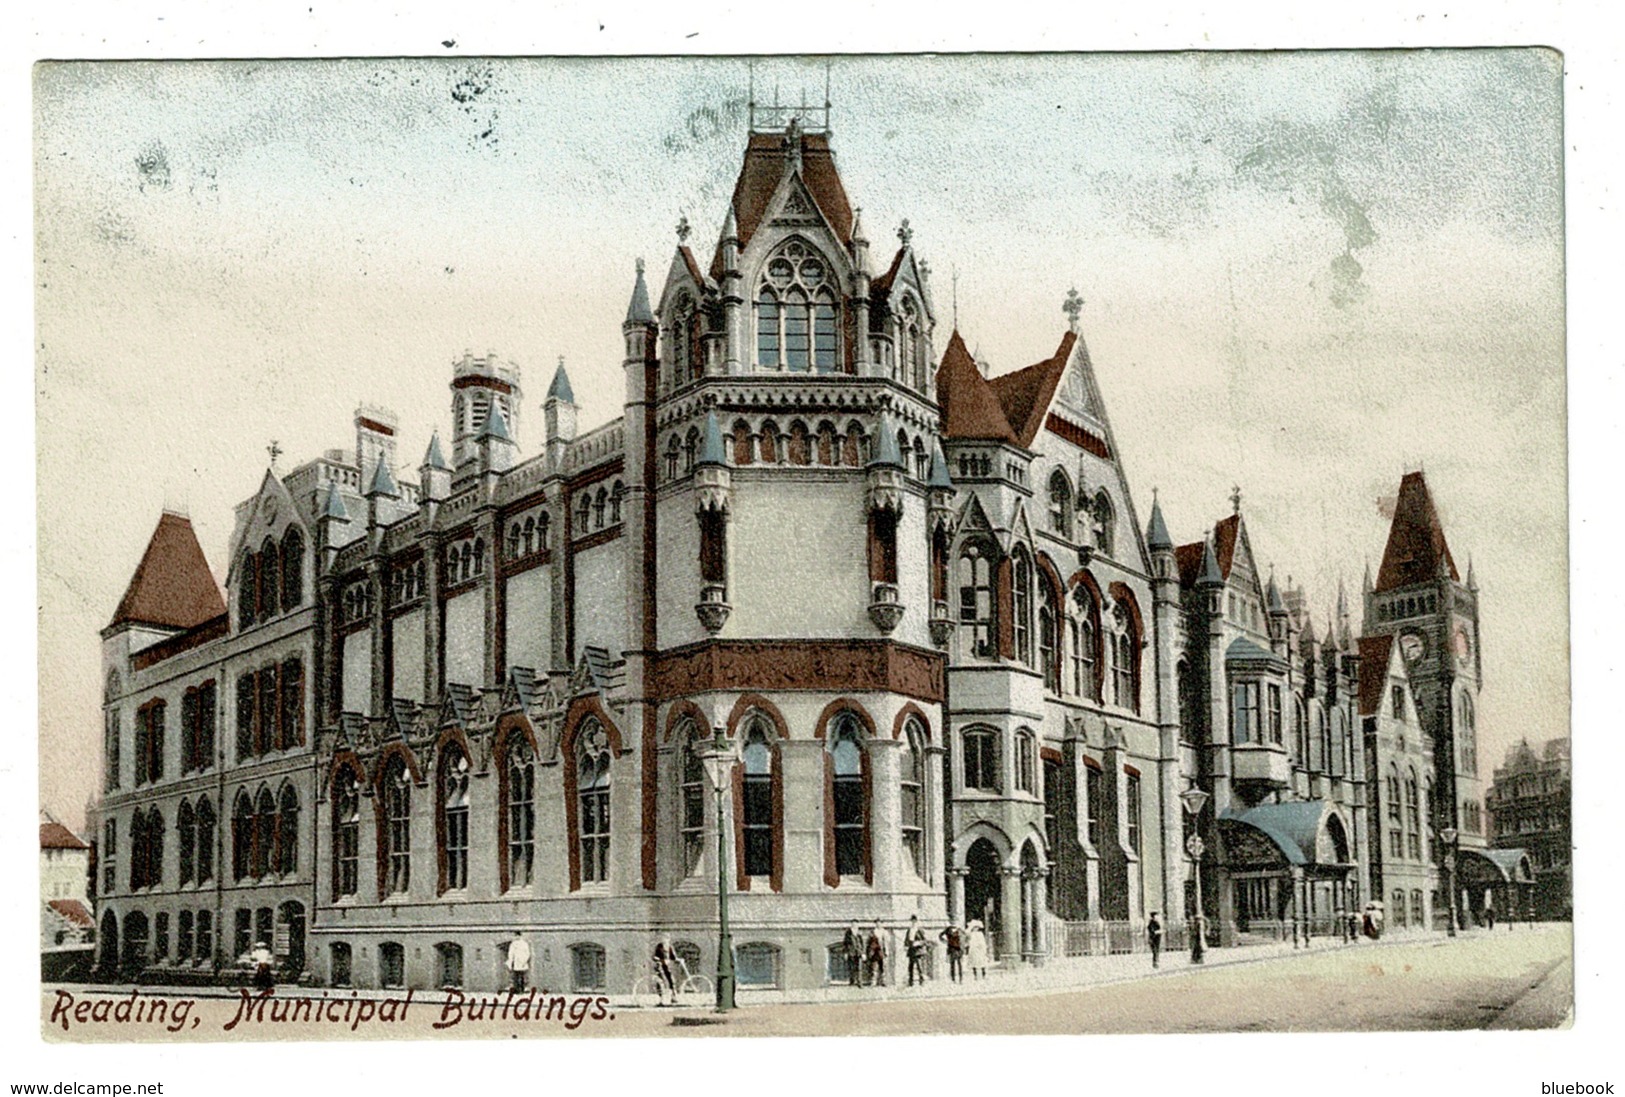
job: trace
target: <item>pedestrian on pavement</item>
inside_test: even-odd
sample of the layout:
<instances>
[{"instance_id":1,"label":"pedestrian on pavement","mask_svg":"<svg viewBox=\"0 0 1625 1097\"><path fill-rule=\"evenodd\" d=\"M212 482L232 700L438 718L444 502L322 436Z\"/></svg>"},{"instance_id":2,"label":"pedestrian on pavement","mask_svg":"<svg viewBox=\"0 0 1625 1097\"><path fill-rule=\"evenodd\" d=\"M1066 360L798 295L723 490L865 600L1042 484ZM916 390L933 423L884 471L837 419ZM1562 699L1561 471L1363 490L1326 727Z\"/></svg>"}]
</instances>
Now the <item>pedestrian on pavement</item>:
<instances>
[{"instance_id":1,"label":"pedestrian on pavement","mask_svg":"<svg viewBox=\"0 0 1625 1097\"><path fill-rule=\"evenodd\" d=\"M867 939L867 974L869 985L877 987L885 987L885 952L883 940L884 931L878 919L874 925Z\"/></svg>"},{"instance_id":2,"label":"pedestrian on pavement","mask_svg":"<svg viewBox=\"0 0 1625 1097\"><path fill-rule=\"evenodd\" d=\"M1160 967L1160 956L1163 938L1163 929L1158 912L1152 911L1147 926L1147 937L1152 959L1153 968Z\"/></svg>"},{"instance_id":3,"label":"pedestrian on pavement","mask_svg":"<svg viewBox=\"0 0 1625 1097\"><path fill-rule=\"evenodd\" d=\"M274 958L264 941L255 942L254 947L250 954L250 961L253 971L253 984L256 988L268 991L274 987L275 980L274 971Z\"/></svg>"},{"instance_id":4,"label":"pedestrian on pavement","mask_svg":"<svg viewBox=\"0 0 1625 1097\"><path fill-rule=\"evenodd\" d=\"M967 960L972 972L973 979L980 980L986 978L989 955L988 943L982 922L978 919L970 922L968 928Z\"/></svg>"},{"instance_id":5,"label":"pedestrian on pavement","mask_svg":"<svg viewBox=\"0 0 1625 1097\"><path fill-rule=\"evenodd\" d=\"M860 987L864 985L863 970L865 943L864 936L858 922L854 920L846 931L842 943L842 950L847 962L850 987Z\"/></svg>"},{"instance_id":6,"label":"pedestrian on pavement","mask_svg":"<svg viewBox=\"0 0 1625 1097\"><path fill-rule=\"evenodd\" d=\"M1483 918L1486 929L1493 930L1495 926L1495 912L1492 905L1485 905L1483 912Z\"/></svg>"},{"instance_id":7,"label":"pedestrian on pavement","mask_svg":"<svg viewBox=\"0 0 1625 1097\"><path fill-rule=\"evenodd\" d=\"M653 950L652 961L658 998L663 1002L669 1001L671 1005L677 1005L677 995L673 969L674 951L668 940L660 939Z\"/></svg>"},{"instance_id":8,"label":"pedestrian on pavement","mask_svg":"<svg viewBox=\"0 0 1625 1097\"><path fill-rule=\"evenodd\" d=\"M916 986L916 976L921 986L925 982L924 963L926 954L930 947L917 915L912 915L904 940L904 945L908 963L908 986Z\"/></svg>"},{"instance_id":9,"label":"pedestrian on pavement","mask_svg":"<svg viewBox=\"0 0 1625 1097\"><path fill-rule=\"evenodd\" d=\"M965 932L956 924L950 924L939 933L939 939L945 943L948 954L950 981L963 983L963 958L965 942Z\"/></svg>"},{"instance_id":10,"label":"pedestrian on pavement","mask_svg":"<svg viewBox=\"0 0 1625 1097\"><path fill-rule=\"evenodd\" d=\"M511 990L516 994L527 990L528 976L532 958L531 948L519 930L515 930L512 939L509 943L504 964L510 975Z\"/></svg>"}]
</instances>

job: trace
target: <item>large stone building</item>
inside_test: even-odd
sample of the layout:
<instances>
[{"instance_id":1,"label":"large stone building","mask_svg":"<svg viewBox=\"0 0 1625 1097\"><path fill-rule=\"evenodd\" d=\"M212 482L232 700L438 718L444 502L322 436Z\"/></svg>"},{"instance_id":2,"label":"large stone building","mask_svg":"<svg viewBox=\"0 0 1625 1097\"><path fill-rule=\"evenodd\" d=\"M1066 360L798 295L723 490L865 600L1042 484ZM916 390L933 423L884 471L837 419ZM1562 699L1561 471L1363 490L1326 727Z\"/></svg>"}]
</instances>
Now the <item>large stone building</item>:
<instances>
[{"instance_id":1,"label":"large stone building","mask_svg":"<svg viewBox=\"0 0 1625 1097\"><path fill-rule=\"evenodd\" d=\"M1509 751L1503 765L1496 768L1486 802L1491 825L1491 842L1498 849L1523 849L1528 855L1534 881L1522 913L1541 918L1572 918L1571 757L1568 737L1546 741L1537 753L1525 739Z\"/></svg>"},{"instance_id":2,"label":"large stone building","mask_svg":"<svg viewBox=\"0 0 1625 1097\"><path fill-rule=\"evenodd\" d=\"M1033 961L1136 937L1152 909L1180 928L1195 905L1188 834L1205 837L1203 895L1213 941L1333 932L1370 897L1383 769L1355 718L1365 713L1361 659L1344 598L1318 632L1301 589L1282 592L1256 561L1240 509L1178 547L1156 502L1142 526L1072 299L1052 357L993 378L954 331L945 339L906 221L891 255L874 255L823 128L783 120L750 133L738 181L710 255L690 249L686 223L655 295L639 262L623 327L623 414L586 433L562 362L541 405L546 443L527 458L513 440L525 404L517 365L467 353L451 370L449 448L436 437L409 480L388 411L358 410L354 445L266 478L239 511L222 595L184 518L165 514L105 638L107 786L101 806L103 963L177 971L220 967L264 939L289 966L332 984L497 987L512 930L531 940L541 986L623 990L644 973L653 936L668 935L692 969L714 967L717 803L701 759L719 725L737 746L737 763L721 797L741 987L810 986L845 977L837 943L846 924L984 919L1003 962ZM1477 689L1475 672L1413 687L1427 705ZM1209 794L1200 816L1181 810L1191 788ZM1428 594L1457 596L1428 570Z\"/></svg>"}]
</instances>

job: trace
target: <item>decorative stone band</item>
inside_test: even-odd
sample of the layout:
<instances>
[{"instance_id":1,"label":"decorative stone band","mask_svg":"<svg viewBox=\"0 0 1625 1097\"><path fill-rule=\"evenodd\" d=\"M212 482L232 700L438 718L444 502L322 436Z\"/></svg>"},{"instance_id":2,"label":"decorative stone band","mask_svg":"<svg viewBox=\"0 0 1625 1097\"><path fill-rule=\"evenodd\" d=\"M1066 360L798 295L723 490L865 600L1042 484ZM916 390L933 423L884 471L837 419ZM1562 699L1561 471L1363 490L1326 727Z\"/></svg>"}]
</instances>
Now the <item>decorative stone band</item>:
<instances>
[{"instance_id":1,"label":"decorative stone band","mask_svg":"<svg viewBox=\"0 0 1625 1097\"><path fill-rule=\"evenodd\" d=\"M840 692L887 691L935 704L944 698L945 655L885 640L724 640L700 642L656 657L649 668L648 693L652 699L663 700L708 691L814 690Z\"/></svg>"}]
</instances>

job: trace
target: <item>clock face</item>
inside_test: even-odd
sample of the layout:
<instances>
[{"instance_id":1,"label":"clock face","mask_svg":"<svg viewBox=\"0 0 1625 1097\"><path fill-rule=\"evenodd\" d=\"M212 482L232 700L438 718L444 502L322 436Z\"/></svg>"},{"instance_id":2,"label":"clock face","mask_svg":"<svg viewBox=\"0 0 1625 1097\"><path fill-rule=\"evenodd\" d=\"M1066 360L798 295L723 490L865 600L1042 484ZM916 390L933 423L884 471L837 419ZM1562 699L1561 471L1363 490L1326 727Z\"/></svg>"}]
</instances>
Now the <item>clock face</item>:
<instances>
[{"instance_id":1,"label":"clock face","mask_svg":"<svg viewBox=\"0 0 1625 1097\"><path fill-rule=\"evenodd\" d=\"M1427 647L1425 637L1418 631L1406 631L1400 635L1399 642L1402 655L1407 663L1415 663L1426 653Z\"/></svg>"},{"instance_id":2,"label":"clock face","mask_svg":"<svg viewBox=\"0 0 1625 1097\"><path fill-rule=\"evenodd\" d=\"M1467 629L1463 626L1459 626L1454 633L1454 645L1455 653L1458 663L1464 665L1468 663L1472 654L1472 642Z\"/></svg>"}]
</instances>

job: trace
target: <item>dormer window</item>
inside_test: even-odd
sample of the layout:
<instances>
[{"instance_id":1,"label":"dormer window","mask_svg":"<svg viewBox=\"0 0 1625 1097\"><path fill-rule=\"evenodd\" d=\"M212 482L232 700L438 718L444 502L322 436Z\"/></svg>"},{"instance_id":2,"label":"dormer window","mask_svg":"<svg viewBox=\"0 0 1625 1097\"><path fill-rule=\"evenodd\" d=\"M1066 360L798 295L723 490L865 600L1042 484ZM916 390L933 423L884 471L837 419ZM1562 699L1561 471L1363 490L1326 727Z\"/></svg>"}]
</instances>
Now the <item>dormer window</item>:
<instances>
[{"instance_id":1,"label":"dormer window","mask_svg":"<svg viewBox=\"0 0 1625 1097\"><path fill-rule=\"evenodd\" d=\"M670 365L671 384L679 386L699 379L703 373L703 361L701 339L702 320L693 298L685 292L678 299L672 311L668 332L667 359Z\"/></svg>"},{"instance_id":2,"label":"dormer window","mask_svg":"<svg viewBox=\"0 0 1625 1097\"><path fill-rule=\"evenodd\" d=\"M768 263L758 288L756 307L758 368L768 370L833 372L839 359L838 306L826 262L805 243L792 239Z\"/></svg>"},{"instance_id":3,"label":"dormer window","mask_svg":"<svg viewBox=\"0 0 1625 1097\"><path fill-rule=\"evenodd\" d=\"M899 307L898 320L898 352L897 356L898 380L919 390L924 390L927 355L919 308L912 296L904 296Z\"/></svg>"}]
</instances>

